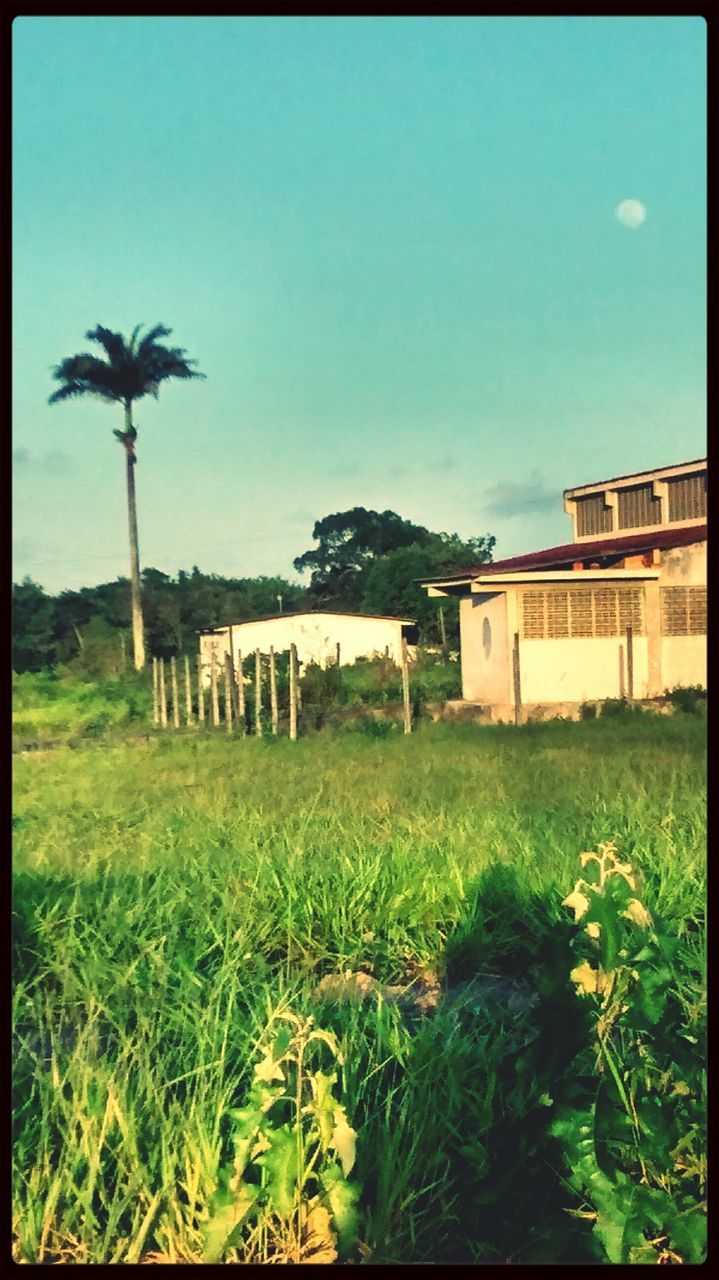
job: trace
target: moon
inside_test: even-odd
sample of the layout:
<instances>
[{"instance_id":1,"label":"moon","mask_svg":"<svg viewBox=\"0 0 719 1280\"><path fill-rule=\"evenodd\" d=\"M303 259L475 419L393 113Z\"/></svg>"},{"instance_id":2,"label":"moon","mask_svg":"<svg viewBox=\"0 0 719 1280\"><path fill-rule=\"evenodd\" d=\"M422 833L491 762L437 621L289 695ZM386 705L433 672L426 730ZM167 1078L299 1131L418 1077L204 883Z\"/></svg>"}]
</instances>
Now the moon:
<instances>
[{"instance_id":1,"label":"moon","mask_svg":"<svg viewBox=\"0 0 719 1280\"><path fill-rule=\"evenodd\" d=\"M615 215L618 221L630 229L635 229L642 225L646 219L647 214L645 205L641 201L631 198L626 199L619 203L615 210Z\"/></svg>"}]
</instances>

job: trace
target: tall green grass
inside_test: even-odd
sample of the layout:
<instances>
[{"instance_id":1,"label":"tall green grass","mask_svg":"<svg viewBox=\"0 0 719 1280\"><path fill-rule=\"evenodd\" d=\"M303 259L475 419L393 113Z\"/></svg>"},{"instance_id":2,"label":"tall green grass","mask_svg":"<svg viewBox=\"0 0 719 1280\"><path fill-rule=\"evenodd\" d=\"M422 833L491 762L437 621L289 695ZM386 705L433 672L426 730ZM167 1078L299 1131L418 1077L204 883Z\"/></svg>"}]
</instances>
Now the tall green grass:
<instances>
[{"instance_id":1,"label":"tall green grass","mask_svg":"<svg viewBox=\"0 0 719 1280\"><path fill-rule=\"evenodd\" d=\"M581 1023L568 981L565 1004L539 1022L475 1000L466 980L480 974L533 981L562 953L568 924L560 904L575 879L578 852L611 840L643 876L643 897L681 936L682 981L694 994L703 992L705 738L699 719L644 717L631 720L501 727L429 725L407 739L328 734L302 740L227 740L224 735L156 736L98 750L92 745L15 758L15 1135L14 1216L18 1256L28 1261L197 1260L219 1168L229 1155L228 1108L242 1105L254 1051L273 1008L283 999L337 1033L342 1046L341 1097L358 1135L356 1175L362 1187L363 1238L372 1261L568 1260L590 1256L582 1223L566 1216L567 1194L547 1141L543 1091ZM324 973L370 971L381 984L403 982L422 969L438 971L454 994L431 1018L414 1017L376 997L360 1005L319 1005L313 994Z\"/></svg>"}]
</instances>

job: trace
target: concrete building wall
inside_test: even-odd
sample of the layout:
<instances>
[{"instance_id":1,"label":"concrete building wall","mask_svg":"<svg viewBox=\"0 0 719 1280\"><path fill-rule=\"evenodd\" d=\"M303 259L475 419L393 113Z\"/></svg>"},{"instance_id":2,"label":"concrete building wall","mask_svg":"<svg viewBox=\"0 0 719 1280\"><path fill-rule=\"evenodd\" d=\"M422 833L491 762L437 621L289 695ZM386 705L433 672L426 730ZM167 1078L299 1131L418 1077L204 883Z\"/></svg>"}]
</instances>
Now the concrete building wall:
<instances>
[{"instance_id":1,"label":"concrete building wall","mask_svg":"<svg viewBox=\"0 0 719 1280\"><path fill-rule=\"evenodd\" d=\"M579 702L627 696L627 659L625 638L607 638L520 640L520 670L522 703ZM647 638L639 636L633 640L633 694L635 698L646 698L648 694L648 667Z\"/></svg>"},{"instance_id":2,"label":"concrete building wall","mask_svg":"<svg viewBox=\"0 0 719 1280\"><path fill-rule=\"evenodd\" d=\"M685 686L700 685L707 688L707 642L705 636L663 636L661 642L662 681L664 690L670 690L680 685Z\"/></svg>"},{"instance_id":3,"label":"concrete building wall","mask_svg":"<svg viewBox=\"0 0 719 1280\"><path fill-rule=\"evenodd\" d=\"M701 542L661 552L659 585L707 585L707 544L704 540Z\"/></svg>"},{"instance_id":4,"label":"concrete building wall","mask_svg":"<svg viewBox=\"0 0 719 1280\"><path fill-rule=\"evenodd\" d=\"M460 643L463 698L468 701L484 703L490 705L507 703L511 697L511 652L508 638L506 593L482 593L460 599Z\"/></svg>"},{"instance_id":5,"label":"concrete building wall","mask_svg":"<svg viewBox=\"0 0 719 1280\"><path fill-rule=\"evenodd\" d=\"M333 614L304 614L236 624L232 628L232 651L235 657L240 650L244 657L258 649L267 654L272 645L277 653L287 651L292 643L296 644L299 664L315 662L323 666L336 660L336 645L340 643L340 660L342 665L351 664L359 657L371 656L376 653L383 655L388 647L390 656L398 665L401 660L402 623L398 620ZM230 650L229 629L201 636L202 662L209 665L213 648L221 662Z\"/></svg>"}]
</instances>

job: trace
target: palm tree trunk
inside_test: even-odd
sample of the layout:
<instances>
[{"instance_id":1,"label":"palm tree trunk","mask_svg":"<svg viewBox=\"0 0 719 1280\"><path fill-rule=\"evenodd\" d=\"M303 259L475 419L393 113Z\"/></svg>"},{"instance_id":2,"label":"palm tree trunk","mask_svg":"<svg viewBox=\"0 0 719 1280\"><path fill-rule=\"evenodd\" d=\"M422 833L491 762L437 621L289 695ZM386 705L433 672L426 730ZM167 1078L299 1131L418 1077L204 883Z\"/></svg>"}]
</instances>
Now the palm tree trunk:
<instances>
[{"instance_id":1,"label":"palm tree trunk","mask_svg":"<svg viewBox=\"0 0 719 1280\"><path fill-rule=\"evenodd\" d=\"M134 469L136 461L132 433L131 404L126 402L125 411L126 437L124 442L126 453L126 466L130 552L131 588L134 664L137 670L141 670L145 664L145 652L141 594Z\"/></svg>"}]
</instances>

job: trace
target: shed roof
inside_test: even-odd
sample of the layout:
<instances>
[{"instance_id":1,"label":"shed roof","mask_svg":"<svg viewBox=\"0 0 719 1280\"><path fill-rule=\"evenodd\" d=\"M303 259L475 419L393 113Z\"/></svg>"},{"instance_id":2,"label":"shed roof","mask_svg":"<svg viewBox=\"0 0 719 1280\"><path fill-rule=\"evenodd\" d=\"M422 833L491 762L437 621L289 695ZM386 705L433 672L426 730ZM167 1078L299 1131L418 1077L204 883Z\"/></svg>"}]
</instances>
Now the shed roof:
<instances>
[{"instance_id":1,"label":"shed roof","mask_svg":"<svg viewBox=\"0 0 719 1280\"><path fill-rule=\"evenodd\" d=\"M570 567L575 563L613 561L628 554L638 554L655 549L666 550L703 541L707 536L707 524L690 527L663 528L634 535L625 535L588 542L562 544L558 546L473 567L467 570L440 577L418 579L421 584L466 581L476 577L517 571L556 568L566 565Z\"/></svg>"},{"instance_id":2,"label":"shed roof","mask_svg":"<svg viewBox=\"0 0 719 1280\"><path fill-rule=\"evenodd\" d=\"M393 615L379 615L336 610L311 609L313 610L287 611L245 619L241 619L206 629L199 634L211 634L226 630L230 627L244 626L256 623L310 617L335 617L350 618L369 621L374 620L396 622L412 626L416 625L416 619L398 617Z\"/></svg>"}]
</instances>

